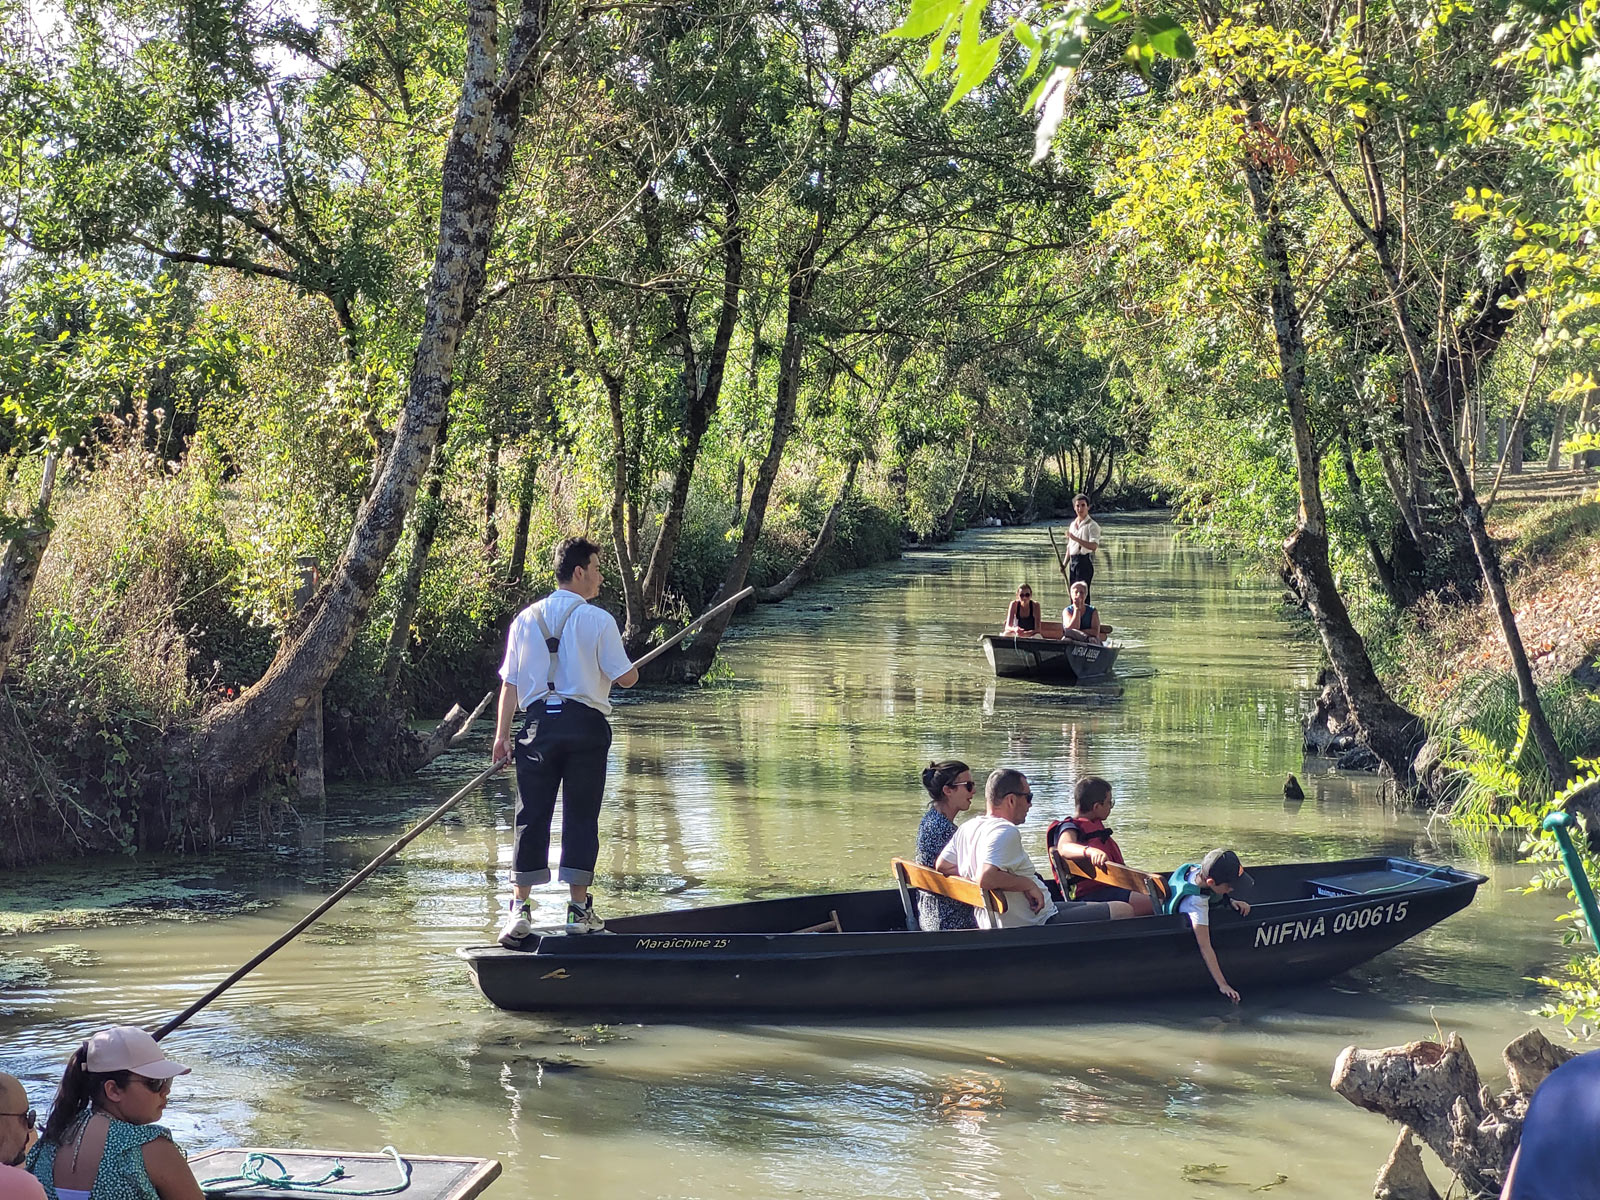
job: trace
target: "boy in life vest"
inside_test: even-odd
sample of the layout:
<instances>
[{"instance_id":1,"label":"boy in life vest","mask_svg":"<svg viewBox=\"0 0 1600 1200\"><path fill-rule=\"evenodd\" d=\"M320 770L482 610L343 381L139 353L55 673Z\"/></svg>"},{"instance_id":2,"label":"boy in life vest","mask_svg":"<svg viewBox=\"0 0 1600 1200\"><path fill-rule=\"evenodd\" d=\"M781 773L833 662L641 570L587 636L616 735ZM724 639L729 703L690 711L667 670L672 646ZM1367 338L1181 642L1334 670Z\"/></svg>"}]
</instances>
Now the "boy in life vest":
<instances>
[{"instance_id":1,"label":"boy in life vest","mask_svg":"<svg viewBox=\"0 0 1600 1200\"><path fill-rule=\"evenodd\" d=\"M1114 831L1105 824L1115 804L1110 783L1098 776L1085 776L1078 781L1074 795L1077 816L1052 822L1047 831L1047 844L1065 860L1102 866L1109 862L1125 866L1123 854L1112 835ZM1080 900L1128 902L1134 916L1152 915L1154 908L1149 896L1101 882L1076 877L1056 879L1065 894ZM1075 890L1068 892L1069 884L1075 884Z\"/></svg>"},{"instance_id":2,"label":"boy in life vest","mask_svg":"<svg viewBox=\"0 0 1600 1200\"><path fill-rule=\"evenodd\" d=\"M1236 1004L1240 1001L1239 994L1228 982L1222 972L1212 946L1209 930L1209 916L1212 909L1230 906L1242 916L1248 915L1251 905L1230 895L1237 885L1253 883L1233 849L1220 848L1210 851L1199 864L1186 864L1170 877L1166 913L1180 913L1188 917L1195 934L1201 955L1220 992Z\"/></svg>"}]
</instances>

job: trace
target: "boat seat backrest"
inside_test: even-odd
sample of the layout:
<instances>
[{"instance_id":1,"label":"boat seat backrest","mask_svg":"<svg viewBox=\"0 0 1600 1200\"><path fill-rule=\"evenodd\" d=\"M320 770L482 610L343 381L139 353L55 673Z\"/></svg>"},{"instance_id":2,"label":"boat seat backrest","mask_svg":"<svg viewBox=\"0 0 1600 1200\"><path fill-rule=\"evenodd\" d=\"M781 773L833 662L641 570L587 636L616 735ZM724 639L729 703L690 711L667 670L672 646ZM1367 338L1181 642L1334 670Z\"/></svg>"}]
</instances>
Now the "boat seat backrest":
<instances>
[{"instance_id":1,"label":"boat seat backrest","mask_svg":"<svg viewBox=\"0 0 1600 1200\"><path fill-rule=\"evenodd\" d=\"M902 858L894 858L891 864L901 896L909 930L917 931L920 927L913 889L945 897L974 908L987 910L998 926L998 917L1008 909L1005 893L982 889L973 881L957 876L950 876Z\"/></svg>"},{"instance_id":2,"label":"boat seat backrest","mask_svg":"<svg viewBox=\"0 0 1600 1200\"><path fill-rule=\"evenodd\" d=\"M1168 893L1166 882L1159 877L1118 864L1108 863L1102 867L1064 857L1052 846L1049 851L1050 860L1057 877L1064 885L1067 879L1074 876L1137 892L1142 892L1150 897L1158 912L1162 909Z\"/></svg>"}]
</instances>

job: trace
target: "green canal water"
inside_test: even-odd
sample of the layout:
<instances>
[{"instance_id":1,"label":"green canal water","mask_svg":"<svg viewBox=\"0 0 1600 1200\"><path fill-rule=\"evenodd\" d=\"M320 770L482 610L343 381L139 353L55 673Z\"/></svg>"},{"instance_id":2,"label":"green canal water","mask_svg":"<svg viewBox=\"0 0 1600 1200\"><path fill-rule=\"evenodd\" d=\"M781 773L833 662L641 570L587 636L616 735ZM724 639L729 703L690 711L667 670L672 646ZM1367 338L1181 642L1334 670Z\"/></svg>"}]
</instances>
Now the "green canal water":
<instances>
[{"instance_id":1,"label":"green canal water","mask_svg":"<svg viewBox=\"0 0 1600 1200\"><path fill-rule=\"evenodd\" d=\"M1035 1009L1025 995L996 994L986 1009L885 1019L603 1025L499 1012L482 1001L452 950L489 939L501 915L513 796L499 776L314 928L167 1042L195 1071L176 1086L167 1121L190 1152L223 1145L306 1146L496 1157L506 1168L491 1197L1229 1197L1365 1197L1394 1131L1330 1093L1333 1057L1347 1044L1387 1045L1458 1028L1489 1072L1503 1042L1534 1023L1535 977L1561 961L1549 903L1508 894L1527 877L1507 847L1491 848L1382 803L1373 779L1301 770L1298 721L1312 694L1317 654L1278 613L1272 585L1187 543L1155 517L1110 516L1094 593L1124 645L1116 686L1083 693L990 678L977 642L1024 579L1056 610L1065 598L1042 528L981 531L892 565L832 580L739 623L725 650L726 680L699 690L628 694L618 708L597 895L602 914L889 883L888 859L912 849L923 806L917 775L929 758L962 757L981 775L999 764L1025 769L1039 801L1025 835L1034 851L1081 773L1105 774L1116 786L1118 838L1134 862L1171 863L1226 842L1250 861L1401 853L1471 865L1492 877L1471 908L1420 938L1326 985L1246 995L1237 1009L1217 995ZM0 1061L44 1108L69 1049L99 1025L159 1024L260 947L482 766L486 743L402 786L338 789L323 816L250 835L252 848L190 860L114 860L0 878L0 971ZM1302 773L1308 799L1291 807L1280 793L1287 772ZM555 920L562 896L538 897Z\"/></svg>"}]
</instances>

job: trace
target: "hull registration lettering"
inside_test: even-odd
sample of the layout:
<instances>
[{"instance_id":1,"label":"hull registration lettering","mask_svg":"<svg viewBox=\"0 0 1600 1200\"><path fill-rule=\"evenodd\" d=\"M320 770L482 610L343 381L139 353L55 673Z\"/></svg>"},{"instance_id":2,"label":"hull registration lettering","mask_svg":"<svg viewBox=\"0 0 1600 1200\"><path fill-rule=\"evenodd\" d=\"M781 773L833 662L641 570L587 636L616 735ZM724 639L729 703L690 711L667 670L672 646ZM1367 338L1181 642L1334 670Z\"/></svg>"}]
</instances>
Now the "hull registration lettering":
<instances>
[{"instance_id":1,"label":"hull registration lettering","mask_svg":"<svg viewBox=\"0 0 1600 1200\"><path fill-rule=\"evenodd\" d=\"M1386 924L1405 920L1408 909L1407 900L1392 903L1338 912L1330 919L1322 915L1257 927L1254 948L1279 946L1293 942L1308 940L1329 934L1342 935L1378 927Z\"/></svg>"}]
</instances>

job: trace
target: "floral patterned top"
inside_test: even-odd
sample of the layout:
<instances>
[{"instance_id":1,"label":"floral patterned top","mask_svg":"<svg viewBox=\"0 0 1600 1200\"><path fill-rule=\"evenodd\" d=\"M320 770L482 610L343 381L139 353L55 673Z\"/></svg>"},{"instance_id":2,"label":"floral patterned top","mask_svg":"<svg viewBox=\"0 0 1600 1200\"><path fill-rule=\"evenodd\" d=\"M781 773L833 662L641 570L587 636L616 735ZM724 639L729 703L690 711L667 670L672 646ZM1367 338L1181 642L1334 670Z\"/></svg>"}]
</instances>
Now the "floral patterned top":
<instances>
[{"instance_id":1,"label":"floral patterned top","mask_svg":"<svg viewBox=\"0 0 1600 1200\"><path fill-rule=\"evenodd\" d=\"M158 1194L146 1171L142 1152L145 1144L160 1137L171 1139L171 1131L158 1124L136 1125L110 1118L106 1144L91 1191L91 1200L159 1200ZM40 1140L29 1153L26 1167L43 1185L48 1200L59 1200L54 1184L54 1164L60 1145Z\"/></svg>"},{"instance_id":2,"label":"floral patterned top","mask_svg":"<svg viewBox=\"0 0 1600 1200\"><path fill-rule=\"evenodd\" d=\"M919 911L919 922L923 931L930 931L976 928L974 913L970 907L945 897L919 892L917 896ZM933 869L940 854L954 836L957 828L954 822L931 804L923 817L919 831L916 859L919 865Z\"/></svg>"}]
</instances>

